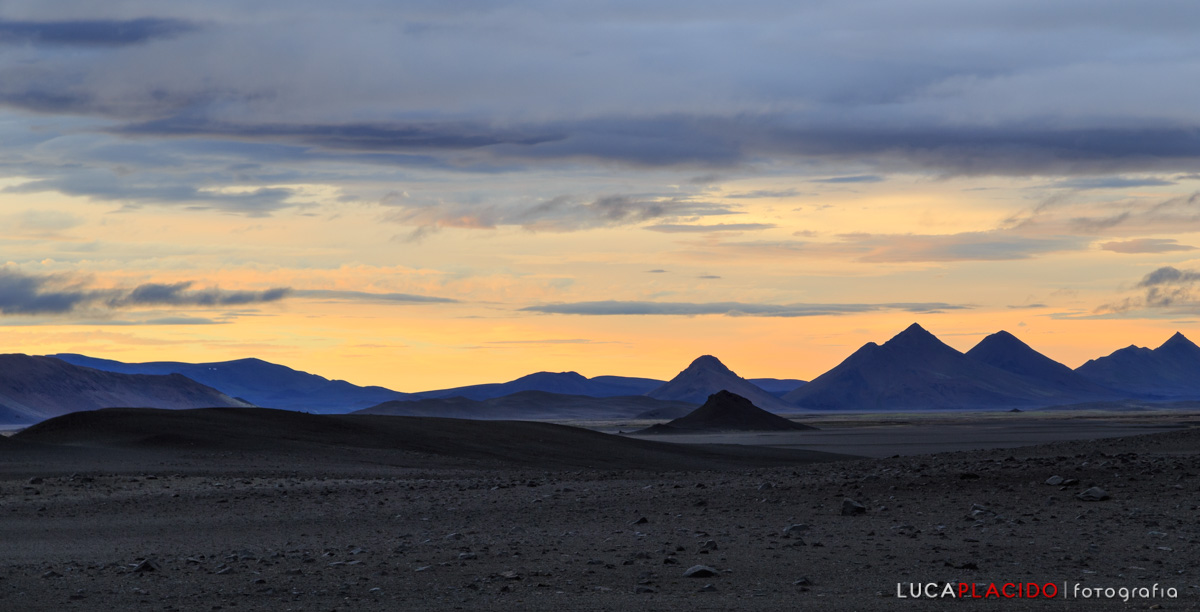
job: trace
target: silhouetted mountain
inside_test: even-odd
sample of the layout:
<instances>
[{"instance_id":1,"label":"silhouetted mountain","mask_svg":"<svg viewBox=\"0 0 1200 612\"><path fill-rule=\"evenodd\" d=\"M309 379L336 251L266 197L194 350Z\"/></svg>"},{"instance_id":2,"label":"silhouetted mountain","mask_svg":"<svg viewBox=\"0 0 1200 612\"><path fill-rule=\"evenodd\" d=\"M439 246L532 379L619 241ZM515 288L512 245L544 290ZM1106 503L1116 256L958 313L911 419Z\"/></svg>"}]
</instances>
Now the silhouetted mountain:
<instances>
[{"instance_id":1,"label":"silhouetted mountain","mask_svg":"<svg viewBox=\"0 0 1200 612\"><path fill-rule=\"evenodd\" d=\"M355 414L376 414L402 416L420 416L496 420L591 420L632 418L647 411L658 410L690 411L696 407L692 404L659 400L644 396L596 397L550 393L543 391L521 391L503 397L477 400L462 397L426 399L388 402L355 412Z\"/></svg>"},{"instance_id":2,"label":"silhouetted mountain","mask_svg":"<svg viewBox=\"0 0 1200 612\"><path fill-rule=\"evenodd\" d=\"M690 365L671 380L645 394L658 399L677 401L699 404L706 402L709 396L722 390L726 390L746 398L759 407L774 412L790 412L794 407L734 373L716 358L705 354L693 361Z\"/></svg>"},{"instance_id":3,"label":"silhouetted mountain","mask_svg":"<svg viewBox=\"0 0 1200 612\"><path fill-rule=\"evenodd\" d=\"M259 406L284 409L328 413L342 413L375 405L386 401L405 398L410 395L375 386L362 387L340 380L332 380L254 358L212 363L153 362L141 363L128 363L73 354L59 354L49 356L73 364L113 372L129 374L166 374L177 373Z\"/></svg>"},{"instance_id":4,"label":"silhouetted mountain","mask_svg":"<svg viewBox=\"0 0 1200 612\"><path fill-rule=\"evenodd\" d=\"M1088 380L1066 366L1038 352L1008 332L1001 331L986 337L966 353L967 357L1012 373L1034 379L1074 396L1080 401L1095 401L1119 398L1122 394Z\"/></svg>"},{"instance_id":5,"label":"silhouetted mountain","mask_svg":"<svg viewBox=\"0 0 1200 612\"><path fill-rule=\"evenodd\" d=\"M575 372L554 373L550 372L538 372L504 383L496 383L475 385L446 389L427 391L412 394L413 399L428 398L444 398L461 397L473 400L483 400L502 397L523 391L541 391L559 394L598 397L610 397L636 395L641 395L663 383L659 380L616 376L599 376L589 379Z\"/></svg>"},{"instance_id":6,"label":"silhouetted mountain","mask_svg":"<svg viewBox=\"0 0 1200 612\"><path fill-rule=\"evenodd\" d=\"M756 378L746 379L756 386L776 397L781 397L787 393L796 389L805 384L806 381L794 379Z\"/></svg>"},{"instance_id":7,"label":"silhouetted mountain","mask_svg":"<svg viewBox=\"0 0 1200 612\"><path fill-rule=\"evenodd\" d=\"M1037 406L1078 401L1074 395L1042 381L1009 372L968 357L942 342L916 323L882 345L868 343L831 370L782 398L803 408L869 410L981 408L1003 408Z\"/></svg>"},{"instance_id":8,"label":"silhouetted mountain","mask_svg":"<svg viewBox=\"0 0 1200 612\"><path fill-rule=\"evenodd\" d=\"M1200 399L1200 348L1178 332L1156 349L1130 346L1116 351L1110 355L1089 361L1077 368L1076 372L1092 382L1144 396L1171 399Z\"/></svg>"},{"instance_id":9,"label":"silhouetted mountain","mask_svg":"<svg viewBox=\"0 0 1200 612\"><path fill-rule=\"evenodd\" d=\"M250 405L179 374L161 375L121 374L73 365L57 359L16 354L0 355L0 420L12 423L31 423L72 412L109 407L151 407L169 409L212 407L246 407Z\"/></svg>"},{"instance_id":10,"label":"silhouetted mountain","mask_svg":"<svg viewBox=\"0 0 1200 612\"><path fill-rule=\"evenodd\" d=\"M645 434L717 432L724 431L781 431L812 430L816 428L794 422L761 409L748 399L728 391L723 390L709 396L703 405L686 415L664 424L658 424L638 432Z\"/></svg>"}]
</instances>

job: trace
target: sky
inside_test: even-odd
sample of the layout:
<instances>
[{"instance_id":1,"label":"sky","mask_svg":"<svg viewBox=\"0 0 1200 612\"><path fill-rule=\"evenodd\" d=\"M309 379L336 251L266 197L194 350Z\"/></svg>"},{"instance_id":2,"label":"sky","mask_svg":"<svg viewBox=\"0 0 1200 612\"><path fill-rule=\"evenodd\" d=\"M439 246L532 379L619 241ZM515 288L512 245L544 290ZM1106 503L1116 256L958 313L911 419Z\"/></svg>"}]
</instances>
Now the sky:
<instances>
[{"instance_id":1,"label":"sky","mask_svg":"<svg viewBox=\"0 0 1200 612\"><path fill-rule=\"evenodd\" d=\"M1139 4L1101 0L738 1L316 1L7 0L0 13L0 351L33 354L72 352L126 361L216 361L253 356L330 377L408 391L507 380L538 370L670 378L700 354L714 354L742 376L812 379L870 341L882 342L915 321L961 351L1001 328L1072 367L1127 345L1157 346L1177 330L1200 341L1200 37L1200 3L1168 0Z\"/></svg>"}]
</instances>

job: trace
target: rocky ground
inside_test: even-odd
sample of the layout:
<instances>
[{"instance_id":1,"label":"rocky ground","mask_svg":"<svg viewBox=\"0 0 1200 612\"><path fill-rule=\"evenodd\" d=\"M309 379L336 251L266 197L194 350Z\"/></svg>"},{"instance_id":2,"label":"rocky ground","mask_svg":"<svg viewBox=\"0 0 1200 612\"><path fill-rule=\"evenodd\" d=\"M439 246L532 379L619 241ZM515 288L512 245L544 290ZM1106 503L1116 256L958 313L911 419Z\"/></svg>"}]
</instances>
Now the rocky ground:
<instances>
[{"instance_id":1,"label":"rocky ground","mask_svg":"<svg viewBox=\"0 0 1200 612\"><path fill-rule=\"evenodd\" d=\"M1088 609L1200 610L1200 428L1161 434L993 451L976 451L771 468L696 472L541 470L482 465L423 469L389 465L386 456L351 456L333 463L256 453L78 455L53 463L10 452L0 463L0 610L631 610L701 610ZM1176 588L1178 598L983 600L897 598L897 583L929 583L1052 582L1059 586ZM1105 491L1098 502L1080 499L1093 486Z\"/></svg>"}]
</instances>

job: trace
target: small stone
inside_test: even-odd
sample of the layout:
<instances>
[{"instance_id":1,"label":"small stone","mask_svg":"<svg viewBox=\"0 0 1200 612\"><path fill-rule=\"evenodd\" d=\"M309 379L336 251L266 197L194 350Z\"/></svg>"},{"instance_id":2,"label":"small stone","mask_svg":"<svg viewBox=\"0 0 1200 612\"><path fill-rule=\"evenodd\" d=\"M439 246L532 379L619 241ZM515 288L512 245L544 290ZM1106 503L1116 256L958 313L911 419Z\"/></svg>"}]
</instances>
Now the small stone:
<instances>
[{"instance_id":1,"label":"small stone","mask_svg":"<svg viewBox=\"0 0 1200 612\"><path fill-rule=\"evenodd\" d=\"M773 484L769 482L763 482L758 486L758 490L761 491L770 490L774 488Z\"/></svg>"},{"instance_id":2,"label":"small stone","mask_svg":"<svg viewBox=\"0 0 1200 612\"><path fill-rule=\"evenodd\" d=\"M643 516L637 519L630 524L635 525L647 524L649 522L647 518Z\"/></svg>"},{"instance_id":3,"label":"small stone","mask_svg":"<svg viewBox=\"0 0 1200 612\"><path fill-rule=\"evenodd\" d=\"M1081 493L1076 496L1079 499L1083 501L1101 501L1109 499L1110 497L1108 493L1099 487L1092 487Z\"/></svg>"},{"instance_id":4,"label":"small stone","mask_svg":"<svg viewBox=\"0 0 1200 612\"><path fill-rule=\"evenodd\" d=\"M805 576L800 578L792 583L795 586L811 586L813 584L809 578Z\"/></svg>"},{"instance_id":5,"label":"small stone","mask_svg":"<svg viewBox=\"0 0 1200 612\"><path fill-rule=\"evenodd\" d=\"M718 544L713 540L708 540L701 543L697 549L701 552L714 551L718 550Z\"/></svg>"},{"instance_id":6,"label":"small stone","mask_svg":"<svg viewBox=\"0 0 1200 612\"><path fill-rule=\"evenodd\" d=\"M42 573L41 578L45 579L52 578L58 578L63 575L53 570Z\"/></svg>"},{"instance_id":7,"label":"small stone","mask_svg":"<svg viewBox=\"0 0 1200 612\"><path fill-rule=\"evenodd\" d=\"M800 534L809 530L809 526L805 524L793 524L786 527L783 531L783 535L787 536L791 536Z\"/></svg>"},{"instance_id":8,"label":"small stone","mask_svg":"<svg viewBox=\"0 0 1200 612\"><path fill-rule=\"evenodd\" d=\"M1045 480L1044 484L1052 486L1059 486L1064 482L1064 478L1058 475L1054 475Z\"/></svg>"},{"instance_id":9,"label":"small stone","mask_svg":"<svg viewBox=\"0 0 1200 612\"><path fill-rule=\"evenodd\" d=\"M459 554L458 557L459 560L473 560L477 559L477 554L473 552L465 552Z\"/></svg>"},{"instance_id":10,"label":"small stone","mask_svg":"<svg viewBox=\"0 0 1200 612\"><path fill-rule=\"evenodd\" d=\"M146 573L159 571L159 568L154 563L147 559L145 559L135 564L132 571L138 573Z\"/></svg>"},{"instance_id":11,"label":"small stone","mask_svg":"<svg viewBox=\"0 0 1200 612\"><path fill-rule=\"evenodd\" d=\"M28 484L33 485L40 485L44 483L44 479L41 477L32 477L28 482Z\"/></svg>"},{"instance_id":12,"label":"small stone","mask_svg":"<svg viewBox=\"0 0 1200 612\"><path fill-rule=\"evenodd\" d=\"M842 501L841 513L843 516L847 516L865 514L867 510L865 506L857 501L852 499L847 498Z\"/></svg>"},{"instance_id":13,"label":"small stone","mask_svg":"<svg viewBox=\"0 0 1200 612\"><path fill-rule=\"evenodd\" d=\"M691 578L697 578L718 576L719 574L717 570L711 567L700 565L695 565L684 571L683 576Z\"/></svg>"},{"instance_id":14,"label":"small stone","mask_svg":"<svg viewBox=\"0 0 1200 612\"><path fill-rule=\"evenodd\" d=\"M642 585L644 586L637 586L635 590L635 594L646 594L655 593L658 591L651 587Z\"/></svg>"},{"instance_id":15,"label":"small stone","mask_svg":"<svg viewBox=\"0 0 1200 612\"><path fill-rule=\"evenodd\" d=\"M699 589L698 588L698 592L706 593L709 592L716 592L717 588L712 584L707 584Z\"/></svg>"}]
</instances>

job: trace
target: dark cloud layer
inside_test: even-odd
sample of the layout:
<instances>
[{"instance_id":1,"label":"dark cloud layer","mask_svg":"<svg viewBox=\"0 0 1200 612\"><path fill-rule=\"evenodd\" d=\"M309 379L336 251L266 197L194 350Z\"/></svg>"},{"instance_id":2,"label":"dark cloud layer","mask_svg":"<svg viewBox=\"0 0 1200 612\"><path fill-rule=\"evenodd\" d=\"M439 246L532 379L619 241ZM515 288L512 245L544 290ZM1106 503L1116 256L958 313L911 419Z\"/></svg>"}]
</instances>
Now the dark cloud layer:
<instances>
[{"instance_id":1,"label":"dark cloud layer","mask_svg":"<svg viewBox=\"0 0 1200 612\"><path fill-rule=\"evenodd\" d=\"M826 316L892 310L916 313L929 313L970 308L970 306L941 303L832 304L819 304L801 303L780 305L732 302L698 303L682 302L614 301L594 301L590 302L561 303L529 306L520 310L539 313L607 316L626 315L667 315L686 316L709 315L770 317L785 317Z\"/></svg>"},{"instance_id":2,"label":"dark cloud layer","mask_svg":"<svg viewBox=\"0 0 1200 612\"><path fill-rule=\"evenodd\" d=\"M141 44L155 39L169 38L198 29L197 23L176 19L142 18L129 20L76 20L54 21L26 21L0 20L0 44L28 44L62 46L83 46L112 47Z\"/></svg>"},{"instance_id":3,"label":"dark cloud layer","mask_svg":"<svg viewBox=\"0 0 1200 612\"><path fill-rule=\"evenodd\" d=\"M0 272L0 315L62 315L88 307L111 309L123 309L148 306L211 307L231 306L280 301L290 293L290 288L275 288L263 291L229 291L218 289L191 289L193 282L183 282L170 284L148 283L129 289L96 289L77 279L61 275L29 275L13 269L3 268Z\"/></svg>"}]
</instances>

